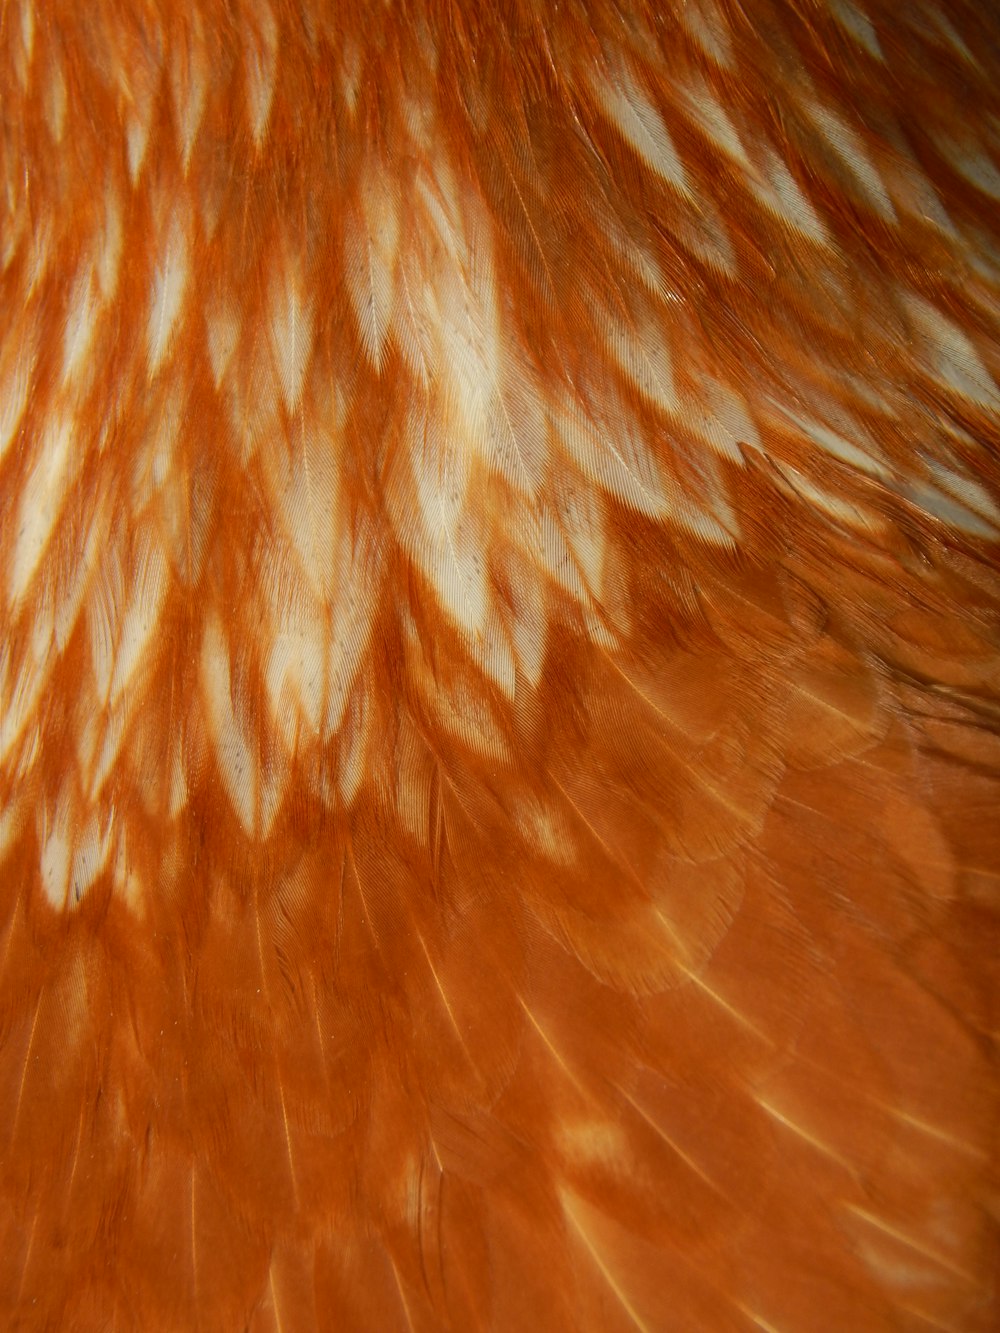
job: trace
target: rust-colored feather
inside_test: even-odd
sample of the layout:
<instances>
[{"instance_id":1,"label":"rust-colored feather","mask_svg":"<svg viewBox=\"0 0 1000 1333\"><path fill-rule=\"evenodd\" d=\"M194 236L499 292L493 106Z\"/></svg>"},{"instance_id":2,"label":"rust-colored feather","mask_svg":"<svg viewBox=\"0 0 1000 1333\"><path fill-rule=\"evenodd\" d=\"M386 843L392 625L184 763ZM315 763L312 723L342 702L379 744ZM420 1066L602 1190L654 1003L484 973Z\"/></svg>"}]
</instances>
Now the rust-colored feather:
<instances>
[{"instance_id":1,"label":"rust-colored feather","mask_svg":"<svg viewBox=\"0 0 1000 1333\"><path fill-rule=\"evenodd\" d=\"M0 1223L0 1323L21 1329L990 1330L997 1324L1000 891L1000 27L985 7L958 0L731 0L334 4L261 0L20 4L0 14Z\"/></svg>"}]
</instances>

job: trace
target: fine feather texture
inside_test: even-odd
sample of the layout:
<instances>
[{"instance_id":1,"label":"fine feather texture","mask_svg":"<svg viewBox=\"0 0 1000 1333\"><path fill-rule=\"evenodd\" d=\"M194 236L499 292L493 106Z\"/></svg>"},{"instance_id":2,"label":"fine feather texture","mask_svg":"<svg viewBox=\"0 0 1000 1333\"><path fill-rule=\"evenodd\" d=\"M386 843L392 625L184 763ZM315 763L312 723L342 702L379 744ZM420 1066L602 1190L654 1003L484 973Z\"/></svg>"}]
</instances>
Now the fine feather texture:
<instances>
[{"instance_id":1,"label":"fine feather texture","mask_svg":"<svg viewBox=\"0 0 1000 1333\"><path fill-rule=\"evenodd\" d=\"M983 5L879 0L728 0L338 4L283 0L20 4L0 16L0 1104L0 1308L5 1326L30 1329L989 1330L1000 1320L998 982L1000 925L1000 26Z\"/></svg>"}]
</instances>

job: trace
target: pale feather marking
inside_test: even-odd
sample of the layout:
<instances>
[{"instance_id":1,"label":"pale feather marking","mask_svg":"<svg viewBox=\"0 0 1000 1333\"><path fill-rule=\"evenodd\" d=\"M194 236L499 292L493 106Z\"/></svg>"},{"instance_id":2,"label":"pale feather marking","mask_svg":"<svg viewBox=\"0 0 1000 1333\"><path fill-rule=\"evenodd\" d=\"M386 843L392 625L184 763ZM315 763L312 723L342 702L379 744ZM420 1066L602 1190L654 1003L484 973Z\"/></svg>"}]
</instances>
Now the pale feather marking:
<instances>
[{"instance_id":1,"label":"pale feather marking","mask_svg":"<svg viewBox=\"0 0 1000 1333\"><path fill-rule=\"evenodd\" d=\"M280 448L269 453L271 484L284 525L298 557L300 573L326 608L337 607L338 567L347 533L337 529L341 519L340 441L343 416L339 404L334 404L327 420L299 428L294 434L295 446L289 451ZM352 589L343 579L351 574L350 568L342 571L339 588ZM277 601L285 595L279 592Z\"/></svg>"},{"instance_id":2,"label":"pale feather marking","mask_svg":"<svg viewBox=\"0 0 1000 1333\"><path fill-rule=\"evenodd\" d=\"M78 899L82 897L92 885L104 867L110 847L110 826L102 832L96 814L92 811L79 837L72 865L71 881Z\"/></svg>"},{"instance_id":3,"label":"pale feather marking","mask_svg":"<svg viewBox=\"0 0 1000 1333\"><path fill-rule=\"evenodd\" d=\"M244 54L247 109L254 143L259 148L266 132L272 106L277 67L278 28L272 11L266 0L257 0L254 9L256 25L245 25L248 34Z\"/></svg>"},{"instance_id":4,"label":"pale feather marking","mask_svg":"<svg viewBox=\"0 0 1000 1333\"><path fill-rule=\"evenodd\" d=\"M129 176L134 187L137 183L147 152L154 102L152 88L138 80L135 88L127 85L121 90L130 107L125 120L126 153Z\"/></svg>"},{"instance_id":5,"label":"pale feather marking","mask_svg":"<svg viewBox=\"0 0 1000 1333\"><path fill-rule=\"evenodd\" d=\"M342 725L343 731L338 759L338 787L344 801L349 807L353 802L365 776L368 762L368 745L370 726L368 715L362 695L360 702L355 703Z\"/></svg>"},{"instance_id":6,"label":"pale feather marking","mask_svg":"<svg viewBox=\"0 0 1000 1333\"><path fill-rule=\"evenodd\" d=\"M769 179L766 187L757 183L751 176L750 183L758 197L773 215L820 245L829 246L828 234L816 211L786 164L776 151L766 145L764 155Z\"/></svg>"},{"instance_id":7,"label":"pale feather marking","mask_svg":"<svg viewBox=\"0 0 1000 1333\"><path fill-rule=\"evenodd\" d=\"M867 1223L873 1228L889 1236L948 1271L956 1275L970 1285L977 1286L976 1281L972 1274L962 1268L949 1258L912 1235L859 1205L847 1202L843 1205L844 1209Z\"/></svg>"},{"instance_id":8,"label":"pale feather marking","mask_svg":"<svg viewBox=\"0 0 1000 1333\"><path fill-rule=\"evenodd\" d=\"M416 1333L416 1329L405 1294L403 1286L395 1261L390 1252L386 1249L386 1256L388 1257L395 1281L400 1302L407 1322L407 1326L411 1333Z\"/></svg>"},{"instance_id":9,"label":"pale feather marking","mask_svg":"<svg viewBox=\"0 0 1000 1333\"><path fill-rule=\"evenodd\" d=\"M426 423L422 430L415 421L410 427L414 435L419 431L424 437L423 449L414 449L412 457L418 498L431 542L417 542L416 555L427 576L439 591L445 608L457 622L474 634L482 632L487 613L487 593L483 552L475 536L465 534L462 522L465 496L469 481L469 459L467 451L457 450L443 441L428 440Z\"/></svg>"},{"instance_id":10,"label":"pale feather marking","mask_svg":"<svg viewBox=\"0 0 1000 1333\"><path fill-rule=\"evenodd\" d=\"M48 682L56 655L50 651L43 660L36 659L30 654L25 654L16 673L12 673L10 660L11 648L5 644L0 652L0 700L4 705L0 710L0 760L4 760L20 738L32 717L37 702Z\"/></svg>"},{"instance_id":11,"label":"pale feather marking","mask_svg":"<svg viewBox=\"0 0 1000 1333\"><path fill-rule=\"evenodd\" d=\"M157 371L167 353L176 324L181 314L188 277L188 242L186 232L179 218L175 217L170 224L160 260L155 271L151 294L151 303L147 329L150 370L151 375Z\"/></svg>"},{"instance_id":12,"label":"pale feather marking","mask_svg":"<svg viewBox=\"0 0 1000 1333\"><path fill-rule=\"evenodd\" d=\"M300 404L306 372L312 354L313 338L313 315L311 301L303 299L297 274L290 270L283 281L277 281L272 291L271 314L269 329L272 347L277 365L280 390L287 411L292 414Z\"/></svg>"},{"instance_id":13,"label":"pale feather marking","mask_svg":"<svg viewBox=\"0 0 1000 1333\"><path fill-rule=\"evenodd\" d=\"M509 699L513 700L516 688L516 662L512 647L506 636L501 632L495 614L488 616L481 632L473 637L467 649L489 678L501 688Z\"/></svg>"},{"instance_id":14,"label":"pale feather marking","mask_svg":"<svg viewBox=\"0 0 1000 1333\"><path fill-rule=\"evenodd\" d=\"M846 1168L850 1170L850 1163L828 1145L814 1135L808 1132L804 1127L781 1112L777 1108L760 1096L755 1096L755 1101L766 1114L822 1154Z\"/></svg>"},{"instance_id":15,"label":"pale feather marking","mask_svg":"<svg viewBox=\"0 0 1000 1333\"><path fill-rule=\"evenodd\" d=\"M751 1322L765 1333L782 1333L784 1332L758 1314L752 1311L743 1304L738 1301L734 1303Z\"/></svg>"},{"instance_id":16,"label":"pale feather marking","mask_svg":"<svg viewBox=\"0 0 1000 1333\"><path fill-rule=\"evenodd\" d=\"M415 371L419 370L422 390L426 394L430 389L431 377L427 354L420 337L420 331L405 264L399 266L399 275L412 331L412 337L400 337L401 348ZM416 359L411 353L415 351Z\"/></svg>"},{"instance_id":17,"label":"pale feather marking","mask_svg":"<svg viewBox=\"0 0 1000 1333\"><path fill-rule=\"evenodd\" d=\"M589 1100L589 1095L570 1066L553 1043L521 995L516 997L526 1016L557 1063L581 1095Z\"/></svg>"},{"instance_id":18,"label":"pale feather marking","mask_svg":"<svg viewBox=\"0 0 1000 1333\"><path fill-rule=\"evenodd\" d=\"M378 167L369 167L362 185L360 197L361 220L348 229L345 239L346 258L345 277L362 343L371 363L380 371L383 366L392 322L396 268L400 234L398 201L386 186Z\"/></svg>"},{"instance_id":19,"label":"pale feather marking","mask_svg":"<svg viewBox=\"0 0 1000 1333\"><path fill-rule=\"evenodd\" d=\"M219 771L231 804L246 833L251 837L266 837L278 808L280 794L275 778L270 781L261 773L234 715L231 692L229 648L218 615L213 611L207 616L200 657L200 672L208 719L214 742Z\"/></svg>"},{"instance_id":20,"label":"pale feather marking","mask_svg":"<svg viewBox=\"0 0 1000 1333\"><path fill-rule=\"evenodd\" d=\"M553 299L557 299L557 292L553 276L538 233L530 215L516 177L509 164L505 153L501 152L499 156L505 171L513 189L541 262L546 284Z\"/></svg>"},{"instance_id":21,"label":"pale feather marking","mask_svg":"<svg viewBox=\"0 0 1000 1333\"><path fill-rule=\"evenodd\" d=\"M869 1099L883 1111L924 1134L948 1145L954 1149L984 1163L988 1160L988 1153L957 1137L949 1132L897 1107Z\"/></svg>"},{"instance_id":22,"label":"pale feather marking","mask_svg":"<svg viewBox=\"0 0 1000 1333\"><path fill-rule=\"evenodd\" d=\"M60 414L48 423L38 453L23 490L17 518L13 557L9 571L8 588L10 603L16 606L25 594L49 544L62 512L65 501L81 462L81 449L75 446L73 420Z\"/></svg>"},{"instance_id":23,"label":"pale feather marking","mask_svg":"<svg viewBox=\"0 0 1000 1333\"><path fill-rule=\"evenodd\" d=\"M13 351L0 361L0 463L20 425L27 404L36 358L34 327L33 321L27 330L17 327L13 340Z\"/></svg>"},{"instance_id":24,"label":"pale feather marking","mask_svg":"<svg viewBox=\"0 0 1000 1333\"><path fill-rule=\"evenodd\" d=\"M65 128L67 108L67 90L61 63L53 51L50 56L50 61L47 71L48 77L45 90L44 109L45 119L53 139L58 143L62 140Z\"/></svg>"},{"instance_id":25,"label":"pale feather marking","mask_svg":"<svg viewBox=\"0 0 1000 1333\"><path fill-rule=\"evenodd\" d=\"M918 296L908 295L905 299L910 314L935 354L934 369L939 379L947 388L984 407L995 409L1000 408L1000 393L971 341L957 325L934 305Z\"/></svg>"},{"instance_id":26,"label":"pale feather marking","mask_svg":"<svg viewBox=\"0 0 1000 1333\"><path fill-rule=\"evenodd\" d=\"M591 85L604 113L641 158L664 180L682 193L688 194L686 173L663 118L637 83L628 67L623 62L601 74L595 71L591 76Z\"/></svg>"},{"instance_id":27,"label":"pale feather marking","mask_svg":"<svg viewBox=\"0 0 1000 1333\"><path fill-rule=\"evenodd\" d=\"M597 1243L589 1235L583 1219L578 1215L585 1206L572 1189L564 1187L558 1190L564 1213L583 1242L595 1265L609 1287L637 1329L642 1333L652 1333L635 1309L598 1250Z\"/></svg>"},{"instance_id":28,"label":"pale feather marking","mask_svg":"<svg viewBox=\"0 0 1000 1333\"><path fill-rule=\"evenodd\" d=\"M324 738L328 738L342 727L348 703L373 629L373 609L378 603L377 589L370 570L358 559L348 536L343 534L340 545L339 595L333 599L328 656L328 673L324 728Z\"/></svg>"},{"instance_id":29,"label":"pale feather marking","mask_svg":"<svg viewBox=\"0 0 1000 1333\"><path fill-rule=\"evenodd\" d=\"M922 496L929 510L949 519L967 531L986 536L995 535L1000 525L1000 510L984 487L970 477L929 458L924 460L933 480L958 503L953 506L940 506L936 509L931 495L917 484L915 488Z\"/></svg>"},{"instance_id":30,"label":"pale feather marking","mask_svg":"<svg viewBox=\"0 0 1000 1333\"><path fill-rule=\"evenodd\" d=\"M167 588L167 571L161 547L144 531L141 537L132 581L131 596L119 623L114 670L110 685L110 701L113 707L132 678L141 660L147 652L153 635L158 626Z\"/></svg>"},{"instance_id":31,"label":"pale feather marking","mask_svg":"<svg viewBox=\"0 0 1000 1333\"><path fill-rule=\"evenodd\" d=\"M849 170L876 211L889 221L898 222L896 212L882 179L858 135L839 114L817 102L813 102L805 107L808 114L826 141Z\"/></svg>"},{"instance_id":32,"label":"pale feather marking","mask_svg":"<svg viewBox=\"0 0 1000 1333\"><path fill-rule=\"evenodd\" d=\"M639 391L652 403L668 412L678 412L679 402L675 391L672 357L668 342L651 317L636 322L634 329L619 321L608 320L606 340L618 364Z\"/></svg>"},{"instance_id":33,"label":"pale feather marking","mask_svg":"<svg viewBox=\"0 0 1000 1333\"><path fill-rule=\"evenodd\" d=\"M325 629L324 619L316 605L307 610L304 596L290 596L272 638L265 673L265 680L274 721L290 753L294 751L299 732L299 720L303 716L312 736L319 735L324 689L326 655L324 651Z\"/></svg>"},{"instance_id":34,"label":"pale feather marking","mask_svg":"<svg viewBox=\"0 0 1000 1333\"><path fill-rule=\"evenodd\" d=\"M736 1007L711 987L707 983L701 976L687 968L682 964L677 964L685 977L741 1026L752 1033L768 1046L773 1046L771 1039Z\"/></svg>"},{"instance_id":35,"label":"pale feather marking","mask_svg":"<svg viewBox=\"0 0 1000 1333\"><path fill-rule=\"evenodd\" d=\"M191 15L191 23L195 30L187 33L187 42L176 45L171 66L171 90L184 174L189 170L191 155L204 112L210 75L199 16L194 10Z\"/></svg>"},{"instance_id":36,"label":"pale feather marking","mask_svg":"<svg viewBox=\"0 0 1000 1333\"><path fill-rule=\"evenodd\" d=\"M582 418L575 404L567 402L565 408L553 407L553 424L571 456L587 477L633 508L654 518L662 518L671 510L663 493L658 465L623 412L625 430L635 462L632 468L612 442L610 431L599 432L595 424ZM640 475L637 466L641 466L645 475Z\"/></svg>"},{"instance_id":37,"label":"pale feather marking","mask_svg":"<svg viewBox=\"0 0 1000 1333\"><path fill-rule=\"evenodd\" d=\"M768 398L782 416L807 435L810 440L839 461L861 470L870 475L885 480L892 475L890 469L881 463L874 454L854 444L842 434L813 418L797 412L775 399ZM859 437L863 435L861 428L857 427Z\"/></svg>"},{"instance_id":38,"label":"pale feather marking","mask_svg":"<svg viewBox=\"0 0 1000 1333\"><path fill-rule=\"evenodd\" d=\"M32 1023L25 1052L17 1098L13 1114L10 1119L10 1142L13 1146L29 1067L31 1061L31 1052L33 1047L44 990L40 988L34 1011Z\"/></svg>"},{"instance_id":39,"label":"pale feather marking","mask_svg":"<svg viewBox=\"0 0 1000 1333\"><path fill-rule=\"evenodd\" d=\"M546 609L541 595L533 587L531 613L527 614L520 606L515 614L511 632L516 656L522 672L532 687L537 688L541 680L546 653ZM507 692L511 698L515 698L515 692L513 688Z\"/></svg>"},{"instance_id":40,"label":"pale feather marking","mask_svg":"<svg viewBox=\"0 0 1000 1333\"><path fill-rule=\"evenodd\" d=\"M701 129L710 140L746 172L752 171L752 167L736 128L722 105L706 83L700 82L684 90L684 104L688 115Z\"/></svg>"},{"instance_id":41,"label":"pale feather marking","mask_svg":"<svg viewBox=\"0 0 1000 1333\"><path fill-rule=\"evenodd\" d=\"M26 63L30 65L34 53L35 23L34 5L33 0L21 0L19 16L20 20L20 30L21 46Z\"/></svg>"},{"instance_id":42,"label":"pale feather marking","mask_svg":"<svg viewBox=\"0 0 1000 1333\"><path fill-rule=\"evenodd\" d=\"M229 303L225 302L208 313L206 320L208 349L213 378L216 389L220 388L238 343L241 329L239 316Z\"/></svg>"},{"instance_id":43,"label":"pale feather marking","mask_svg":"<svg viewBox=\"0 0 1000 1333\"><path fill-rule=\"evenodd\" d=\"M633 1108L641 1118L664 1142L673 1153L696 1175L717 1194L726 1198L725 1193L720 1187L695 1160L682 1150L657 1121L639 1102L633 1095L620 1085L616 1085L619 1093Z\"/></svg>"},{"instance_id":44,"label":"pale feather marking","mask_svg":"<svg viewBox=\"0 0 1000 1333\"><path fill-rule=\"evenodd\" d=\"M876 59L884 63L884 56L874 27L868 15L850 0L829 0L832 13L840 25L853 37Z\"/></svg>"},{"instance_id":45,"label":"pale feather marking","mask_svg":"<svg viewBox=\"0 0 1000 1333\"><path fill-rule=\"evenodd\" d=\"M714 0L686 0L678 9L678 16L690 35L706 55L722 67L729 68L734 58L726 19L720 13Z\"/></svg>"},{"instance_id":46,"label":"pale feather marking","mask_svg":"<svg viewBox=\"0 0 1000 1333\"><path fill-rule=\"evenodd\" d=\"M951 166L956 170L972 185L995 200L1000 200L1000 170L987 151L971 141L962 143L939 134L935 140L938 148Z\"/></svg>"},{"instance_id":47,"label":"pale feather marking","mask_svg":"<svg viewBox=\"0 0 1000 1333\"><path fill-rule=\"evenodd\" d=\"M439 994L449 1021L470 1068L478 1073L478 1067L470 1051L437 970L432 960L425 940L420 930L415 928L416 937L424 954L436 988Z\"/></svg>"},{"instance_id":48,"label":"pale feather marking","mask_svg":"<svg viewBox=\"0 0 1000 1333\"><path fill-rule=\"evenodd\" d=\"M713 377L702 376L698 385L699 395L696 399L686 402L680 416L684 424L707 440L719 456L742 467L746 461L742 446L761 447L760 435L746 402L737 390Z\"/></svg>"},{"instance_id":49,"label":"pale feather marking","mask_svg":"<svg viewBox=\"0 0 1000 1333\"><path fill-rule=\"evenodd\" d=\"M110 177L104 191L104 223L96 244L95 269L102 298L106 302L111 300L116 292L124 243L124 235L120 194Z\"/></svg>"},{"instance_id":50,"label":"pale feather marking","mask_svg":"<svg viewBox=\"0 0 1000 1333\"><path fill-rule=\"evenodd\" d=\"M73 851L73 812L68 788L64 788L57 801L55 813L50 822L46 814L44 824L44 835L40 868L43 891L50 905L58 910L66 907L68 894Z\"/></svg>"}]
</instances>

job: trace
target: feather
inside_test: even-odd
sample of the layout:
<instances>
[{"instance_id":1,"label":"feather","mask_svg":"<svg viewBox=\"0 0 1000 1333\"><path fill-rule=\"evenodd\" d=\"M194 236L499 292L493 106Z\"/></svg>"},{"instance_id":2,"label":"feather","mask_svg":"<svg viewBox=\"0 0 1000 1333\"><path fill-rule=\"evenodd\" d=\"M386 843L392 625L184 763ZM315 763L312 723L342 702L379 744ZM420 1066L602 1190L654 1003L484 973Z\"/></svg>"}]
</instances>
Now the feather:
<instances>
[{"instance_id":1,"label":"feather","mask_svg":"<svg viewBox=\"0 0 1000 1333\"><path fill-rule=\"evenodd\" d=\"M1000 189L1000 28L988 7L934 0L721 0L378 4L197 0L189 5L5 6L0 43L0 812L0 1324L14 1328L488 1329L993 1329L997 1323L1000 916L1000 375L996 200Z\"/></svg>"}]
</instances>

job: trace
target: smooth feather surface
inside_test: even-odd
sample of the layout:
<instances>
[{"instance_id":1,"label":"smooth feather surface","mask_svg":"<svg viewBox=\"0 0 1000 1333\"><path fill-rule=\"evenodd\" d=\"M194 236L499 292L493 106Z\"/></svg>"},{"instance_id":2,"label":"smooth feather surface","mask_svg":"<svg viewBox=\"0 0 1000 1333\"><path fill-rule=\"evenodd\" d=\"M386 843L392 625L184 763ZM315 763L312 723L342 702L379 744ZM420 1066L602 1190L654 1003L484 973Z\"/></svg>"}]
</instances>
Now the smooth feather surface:
<instances>
[{"instance_id":1,"label":"smooth feather surface","mask_svg":"<svg viewBox=\"0 0 1000 1333\"><path fill-rule=\"evenodd\" d=\"M21 4L0 17L0 1235L0 1306L6 1326L32 1329L985 1330L997 1322L1000 884L1000 28L982 5L809 0L325 4L263 0Z\"/></svg>"}]
</instances>

